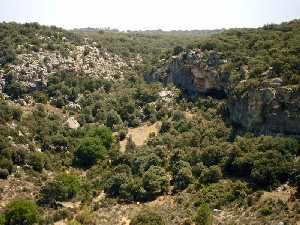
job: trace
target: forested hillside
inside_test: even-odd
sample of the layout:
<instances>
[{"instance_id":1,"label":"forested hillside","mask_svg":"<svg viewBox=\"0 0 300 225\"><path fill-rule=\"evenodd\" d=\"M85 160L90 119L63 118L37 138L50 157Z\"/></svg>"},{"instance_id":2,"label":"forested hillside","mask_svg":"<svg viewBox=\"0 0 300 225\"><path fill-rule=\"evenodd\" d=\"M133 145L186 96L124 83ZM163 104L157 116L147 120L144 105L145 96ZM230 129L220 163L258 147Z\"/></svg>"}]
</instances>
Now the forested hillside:
<instances>
[{"instance_id":1,"label":"forested hillside","mask_svg":"<svg viewBox=\"0 0 300 225\"><path fill-rule=\"evenodd\" d=\"M105 30L79 30L67 31L59 28L42 26L35 23L28 24L0 23L0 225L38 224L75 225L121 224L140 225L204 225L262 224L279 225L300 223L300 167L299 150L300 120L299 116L300 46L300 21L294 21L278 25L270 25L257 29L239 29L193 33L147 31L143 32L120 32Z\"/></svg>"}]
</instances>

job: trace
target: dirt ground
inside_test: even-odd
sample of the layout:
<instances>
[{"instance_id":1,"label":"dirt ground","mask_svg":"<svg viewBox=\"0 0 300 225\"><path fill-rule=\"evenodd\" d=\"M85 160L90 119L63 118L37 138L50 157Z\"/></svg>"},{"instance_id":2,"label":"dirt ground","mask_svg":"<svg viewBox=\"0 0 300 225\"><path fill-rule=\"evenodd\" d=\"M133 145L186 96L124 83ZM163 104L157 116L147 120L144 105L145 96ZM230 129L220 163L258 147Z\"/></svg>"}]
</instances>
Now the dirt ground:
<instances>
[{"instance_id":1,"label":"dirt ground","mask_svg":"<svg viewBox=\"0 0 300 225\"><path fill-rule=\"evenodd\" d=\"M131 136L133 141L136 145L136 146L140 146L144 144L149 137L151 133L155 133L156 134L159 132L161 124L160 122L157 122L151 125L147 124L136 128L129 128L127 137ZM120 151L123 152L125 151L128 140L126 139L120 142Z\"/></svg>"},{"instance_id":2,"label":"dirt ground","mask_svg":"<svg viewBox=\"0 0 300 225\"><path fill-rule=\"evenodd\" d=\"M184 111L184 115L187 120L192 120L194 116L194 113L189 111L185 112Z\"/></svg>"}]
</instances>

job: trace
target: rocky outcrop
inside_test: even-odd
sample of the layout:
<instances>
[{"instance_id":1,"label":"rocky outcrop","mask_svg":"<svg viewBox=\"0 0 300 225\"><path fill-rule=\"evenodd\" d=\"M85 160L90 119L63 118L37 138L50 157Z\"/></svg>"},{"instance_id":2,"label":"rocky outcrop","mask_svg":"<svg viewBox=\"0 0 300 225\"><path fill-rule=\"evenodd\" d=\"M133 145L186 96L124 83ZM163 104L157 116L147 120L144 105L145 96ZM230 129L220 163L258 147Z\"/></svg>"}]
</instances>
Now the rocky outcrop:
<instances>
[{"instance_id":1,"label":"rocky outcrop","mask_svg":"<svg viewBox=\"0 0 300 225\"><path fill-rule=\"evenodd\" d=\"M241 96L236 97L232 96L228 99L228 105L230 118L233 123L237 124L250 131L253 131L260 134L284 134L294 136L300 136L300 93L296 88L290 87L282 87L270 87L250 90L246 92Z\"/></svg>"},{"instance_id":2,"label":"rocky outcrop","mask_svg":"<svg viewBox=\"0 0 300 225\"><path fill-rule=\"evenodd\" d=\"M144 78L149 82L161 81L165 83L172 83L176 85L182 89L185 93L192 97L203 95L211 95L218 98L223 98L225 95L225 85L227 84L228 74L222 71L220 73L217 69L226 63L219 54L215 52L212 52L207 56L200 52L191 52L187 53L183 53L177 56L173 56L167 63L167 67L164 74L161 70L151 73Z\"/></svg>"},{"instance_id":3,"label":"rocky outcrop","mask_svg":"<svg viewBox=\"0 0 300 225\"><path fill-rule=\"evenodd\" d=\"M73 45L65 40L66 44L70 47L66 49L65 55L58 51L51 51L41 48L35 51L17 54L17 59L18 63L16 65L12 64L7 65L6 69L0 69L0 91L4 89L5 84L8 74L13 74L15 80L24 87L30 90L38 90L47 85L48 77L52 74L60 70L70 72L68 74L109 80L122 79L124 71L128 71L131 67L122 58L116 55L112 55L106 52L102 52L96 47L91 44L79 45Z\"/></svg>"},{"instance_id":4,"label":"rocky outcrop","mask_svg":"<svg viewBox=\"0 0 300 225\"><path fill-rule=\"evenodd\" d=\"M78 121L76 121L74 117L70 117L70 119L69 117L65 124L69 129L78 129L80 127L80 123L79 125Z\"/></svg>"},{"instance_id":5,"label":"rocky outcrop","mask_svg":"<svg viewBox=\"0 0 300 225\"><path fill-rule=\"evenodd\" d=\"M219 94L224 91L224 86L225 84L224 79L226 79L226 74L221 74L215 69L224 63L224 60L221 60L217 53L212 52L208 59L205 59L203 54L194 52L188 53L174 58L170 64L169 69L169 74L168 81L180 86L184 89L190 94L194 95L201 94L212 94L214 93ZM209 63L206 62L209 61Z\"/></svg>"},{"instance_id":6,"label":"rocky outcrop","mask_svg":"<svg viewBox=\"0 0 300 225\"><path fill-rule=\"evenodd\" d=\"M271 78L267 78L262 81L256 80L255 87L248 84L252 82L247 75L245 68L237 72L241 73L238 77L246 79L233 83L230 79L231 73L227 70L228 64L221 54L213 51L203 53L199 51L195 52L192 51L187 53L181 53L180 55L174 56L166 63L165 67L150 74L145 78L149 82L161 81L166 84L172 83L181 88L188 96L193 98L202 95L208 95L217 98L224 98L227 102L229 118L232 123L248 131L254 132L258 134L283 134L298 137L300 137L300 90L298 86L284 86L283 80L279 77ZM237 94L238 85L245 86L245 88Z\"/></svg>"}]
</instances>

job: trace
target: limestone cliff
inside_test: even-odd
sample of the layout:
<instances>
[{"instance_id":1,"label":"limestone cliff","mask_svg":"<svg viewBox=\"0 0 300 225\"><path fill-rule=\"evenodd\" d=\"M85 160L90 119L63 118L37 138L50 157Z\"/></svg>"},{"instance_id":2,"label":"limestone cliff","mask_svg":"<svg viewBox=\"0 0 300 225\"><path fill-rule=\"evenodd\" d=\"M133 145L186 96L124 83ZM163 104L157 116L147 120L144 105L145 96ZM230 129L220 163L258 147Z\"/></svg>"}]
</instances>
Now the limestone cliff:
<instances>
[{"instance_id":1,"label":"limestone cliff","mask_svg":"<svg viewBox=\"0 0 300 225\"><path fill-rule=\"evenodd\" d=\"M223 68L226 62L221 55L215 52L210 52L208 56L201 53L201 51L197 52L192 51L187 53L183 53L177 56L173 56L167 63L165 71L162 70L156 71L146 76L146 80L150 82L161 81L165 83L172 83L178 86L191 97L193 97L200 95L198 94L211 95L218 98L223 98L225 95L225 87L227 83L229 77L227 72Z\"/></svg>"},{"instance_id":2,"label":"limestone cliff","mask_svg":"<svg viewBox=\"0 0 300 225\"><path fill-rule=\"evenodd\" d=\"M260 134L282 134L300 137L300 93L298 85L285 85L281 78L267 78L257 81L256 85L248 85L254 80L247 78L247 71L239 71L238 77L241 79L233 82L233 74L227 70L229 66L226 59L223 58L222 54L213 51L204 53L192 51L187 53L181 53L180 55L174 56L167 62L165 68L157 71L147 76L145 79L152 82L157 81L162 81L167 84L172 83L179 87L190 97L194 98L203 95L208 95L217 98L222 98L226 101L229 114L229 118L232 123L246 130ZM245 86L241 92L237 91L241 86Z\"/></svg>"},{"instance_id":3,"label":"limestone cliff","mask_svg":"<svg viewBox=\"0 0 300 225\"><path fill-rule=\"evenodd\" d=\"M295 136L300 136L300 96L298 91L291 87L279 87L275 88L269 87L267 88L253 89L246 92L241 96L232 96L228 98L228 105L231 121L249 130L262 134L283 134Z\"/></svg>"}]
</instances>

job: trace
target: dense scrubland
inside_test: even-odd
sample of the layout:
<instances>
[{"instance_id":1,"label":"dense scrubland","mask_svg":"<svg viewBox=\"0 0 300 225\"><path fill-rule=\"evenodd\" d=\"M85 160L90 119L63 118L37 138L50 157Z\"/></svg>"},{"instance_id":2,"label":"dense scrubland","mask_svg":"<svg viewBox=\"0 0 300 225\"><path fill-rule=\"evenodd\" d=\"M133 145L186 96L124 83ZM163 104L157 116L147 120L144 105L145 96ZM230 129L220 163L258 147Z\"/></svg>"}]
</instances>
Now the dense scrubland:
<instances>
[{"instance_id":1,"label":"dense scrubland","mask_svg":"<svg viewBox=\"0 0 300 225\"><path fill-rule=\"evenodd\" d=\"M0 225L58 224L81 225L104 224L156 225L163 224L197 224L201 225L222 224L299 224L300 220L300 174L299 141L296 136L283 133L268 135L259 134L254 130L239 126L230 116L230 97L241 98L252 90L264 87L266 79L281 78L282 86L290 88L294 100L299 97L300 67L300 21L293 21L279 25L267 25L258 29L238 29L190 34L151 32L118 32L106 30L83 30L67 31L59 28L42 26L35 23L28 24L0 23L0 201ZM226 76L225 95L220 99L206 93L191 97L180 87L168 82L147 83L143 77L164 69L174 57L180 55L184 57L195 51L202 52L201 67L212 67L221 76ZM157 132L151 133L143 145L137 145L127 130L158 123ZM126 140L125 151L120 151L120 142ZM289 106L289 99L284 99L285 106Z\"/></svg>"}]
</instances>

